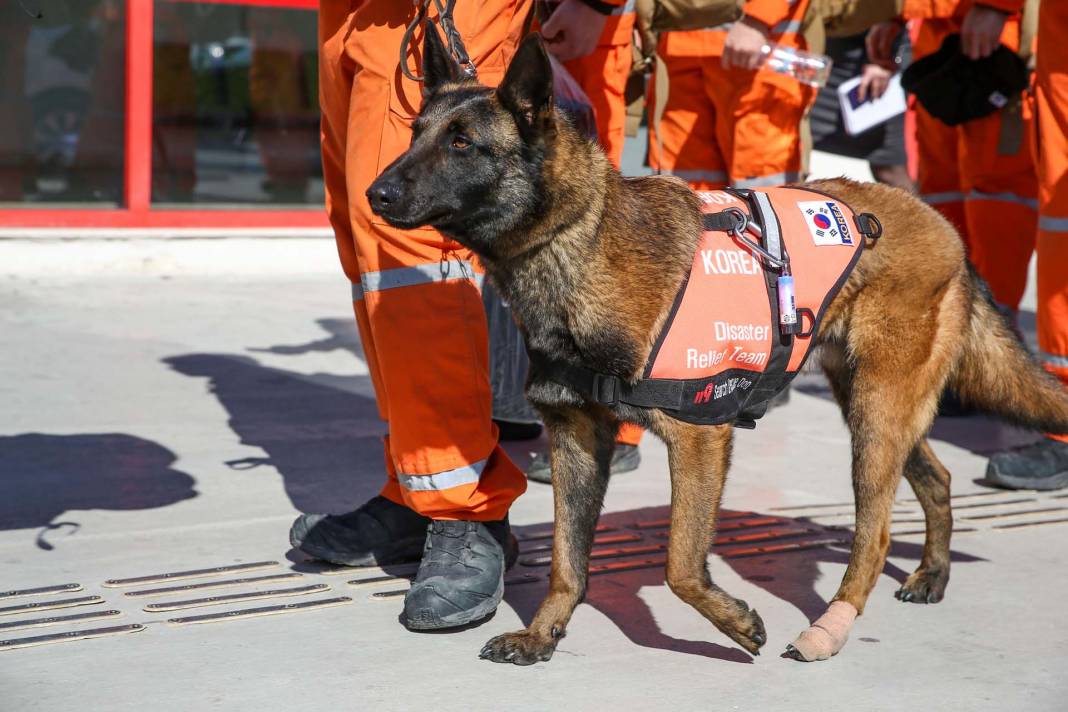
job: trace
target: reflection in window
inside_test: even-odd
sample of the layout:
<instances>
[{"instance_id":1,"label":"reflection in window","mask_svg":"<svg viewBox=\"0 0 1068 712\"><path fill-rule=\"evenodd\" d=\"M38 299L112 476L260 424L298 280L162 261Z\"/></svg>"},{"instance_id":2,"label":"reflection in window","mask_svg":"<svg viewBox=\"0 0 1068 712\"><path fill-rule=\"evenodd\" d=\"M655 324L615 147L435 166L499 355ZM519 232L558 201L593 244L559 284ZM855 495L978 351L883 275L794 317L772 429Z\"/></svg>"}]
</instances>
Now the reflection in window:
<instances>
[{"instance_id":1,"label":"reflection in window","mask_svg":"<svg viewBox=\"0 0 1068 712\"><path fill-rule=\"evenodd\" d=\"M0 203L119 203L122 197L125 99L125 0L5 0L0 3ZM25 8L39 9L43 17L34 19Z\"/></svg>"},{"instance_id":2,"label":"reflection in window","mask_svg":"<svg viewBox=\"0 0 1068 712\"><path fill-rule=\"evenodd\" d=\"M323 190L319 154L319 132L316 12L309 10L156 0L155 15L153 178L152 200L157 203L255 203L323 205Z\"/></svg>"}]
</instances>

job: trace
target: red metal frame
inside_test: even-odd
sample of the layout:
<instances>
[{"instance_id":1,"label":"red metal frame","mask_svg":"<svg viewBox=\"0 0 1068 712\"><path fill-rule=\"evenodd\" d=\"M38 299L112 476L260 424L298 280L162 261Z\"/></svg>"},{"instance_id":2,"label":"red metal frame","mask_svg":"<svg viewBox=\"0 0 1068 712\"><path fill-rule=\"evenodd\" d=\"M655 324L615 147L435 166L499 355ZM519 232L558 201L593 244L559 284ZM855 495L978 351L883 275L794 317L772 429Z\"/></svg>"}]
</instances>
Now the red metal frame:
<instances>
[{"instance_id":1,"label":"red metal frame","mask_svg":"<svg viewBox=\"0 0 1068 712\"><path fill-rule=\"evenodd\" d=\"M0 211L0 228L323 228L329 226L324 209L261 209L256 206L241 209L193 207L187 210L155 209L150 204L151 191L153 59L153 0L126 0L126 75L125 206L87 209L41 208L22 208ZM314 9L318 7L318 0L168 0L172 2L207 2L268 7Z\"/></svg>"}]
</instances>

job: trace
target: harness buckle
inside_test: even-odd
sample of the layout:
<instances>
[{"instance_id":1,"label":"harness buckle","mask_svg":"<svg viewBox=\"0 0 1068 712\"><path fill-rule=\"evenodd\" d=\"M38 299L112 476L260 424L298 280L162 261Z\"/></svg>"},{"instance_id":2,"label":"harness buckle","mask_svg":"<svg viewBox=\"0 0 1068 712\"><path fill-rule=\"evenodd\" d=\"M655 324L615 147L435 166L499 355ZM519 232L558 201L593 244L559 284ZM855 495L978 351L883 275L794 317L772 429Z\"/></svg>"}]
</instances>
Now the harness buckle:
<instances>
[{"instance_id":1,"label":"harness buckle","mask_svg":"<svg viewBox=\"0 0 1068 712\"><path fill-rule=\"evenodd\" d=\"M592 393L593 398L597 403L607 406L613 406L618 403L621 391L620 378L613 376L599 373L594 375Z\"/></svg>"},{"instance_id":2,"label":"harness buckle","mask_svg":"<svg viewBox=\"0 0 1068 712\"><path fill-rule=\"evenodd\" d=\"M883 233L883 228L881 223L875 215L870 213L861 213L854 216L854 221L860 233L874 241L881 237Z\"/></svg>"}]
</instances>

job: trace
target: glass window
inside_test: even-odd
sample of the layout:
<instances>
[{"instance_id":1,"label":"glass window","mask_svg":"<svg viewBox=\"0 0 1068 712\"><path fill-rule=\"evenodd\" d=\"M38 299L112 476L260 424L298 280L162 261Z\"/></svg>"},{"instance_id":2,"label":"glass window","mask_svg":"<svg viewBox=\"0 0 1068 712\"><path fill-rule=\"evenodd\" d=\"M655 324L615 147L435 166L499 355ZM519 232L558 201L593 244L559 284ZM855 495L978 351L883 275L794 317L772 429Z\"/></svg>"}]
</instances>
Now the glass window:
<instances>
[{"instance_id":1,"label":"glass window","mask_svg":"<svg viewBox=\"0 0 1068 712\"><path fill-rule=\"evenodd\" d=\"M314 10L199 2L155 1L153 168L152 201L157 204L283 204L321 207L324 197L320 163L317 55L317 18Z\"/></svg>"},{"instance_id":2,"label":"glass window","mask_svg":"<svg viewBox=\"0 0 1068 712\"><path fill-rule=\"evenodd\" d=\"M102 204L113 206L122 200L124 175L125 77L125 0L7 0L0 3L0 204L30 207L35 203Z\"/></svg>"}]
</instances>

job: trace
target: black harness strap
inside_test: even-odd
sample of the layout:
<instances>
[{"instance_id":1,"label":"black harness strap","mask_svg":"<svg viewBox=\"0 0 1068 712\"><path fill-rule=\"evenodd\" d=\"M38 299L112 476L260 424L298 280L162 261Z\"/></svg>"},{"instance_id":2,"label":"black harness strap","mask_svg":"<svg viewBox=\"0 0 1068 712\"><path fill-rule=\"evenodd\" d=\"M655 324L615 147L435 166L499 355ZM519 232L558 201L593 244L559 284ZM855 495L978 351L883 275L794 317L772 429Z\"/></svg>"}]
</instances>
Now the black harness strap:
<instances>
[{"instance_id":1,"label":"black harness strap","mask_svg":"<svg viewBox=\"0 0 1068 712\"><path fill-rule=\"evenodd\" d=\"M539 370L547 379L574 390L587 400L607 407L622 403L639 407L679 410L683 402L684 382L664 379L644 379L632 384L616 376L595 372L583 367L556 361L551 361L541 365Z\"/></svg>"},{"instance_id":2,"label":"black harness strap","mask_svg":"<svg viewBox=\"0 0 1068 712\"><path fill-rule=\"evenodd\" d=\"M703 216L703 225L705 231L714 231L731 232L740 227L738 215L729 209L714 213L705 213Z\"/></svg>"}]
</instances>

